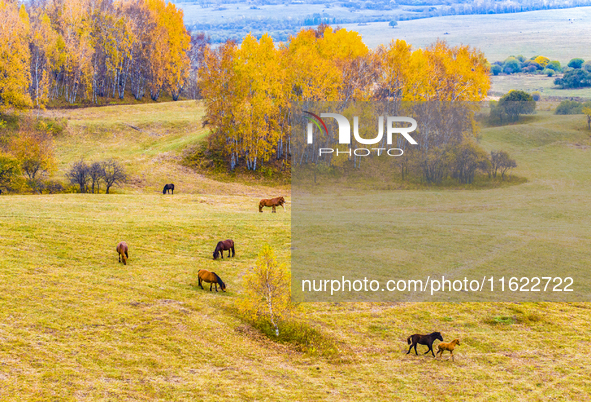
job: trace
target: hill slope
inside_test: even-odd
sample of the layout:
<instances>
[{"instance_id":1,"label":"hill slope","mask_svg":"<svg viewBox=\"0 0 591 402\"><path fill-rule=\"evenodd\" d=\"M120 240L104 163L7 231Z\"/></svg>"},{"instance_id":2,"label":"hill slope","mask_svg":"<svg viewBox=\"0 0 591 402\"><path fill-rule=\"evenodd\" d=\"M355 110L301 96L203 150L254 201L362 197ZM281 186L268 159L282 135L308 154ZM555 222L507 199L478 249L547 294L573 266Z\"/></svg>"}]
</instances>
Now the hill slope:
<instances>
[{"instance_id":1,"label":"hill slope","mask_svg":"<svg viewBox=\"0 0 591 402\"><path fill-rule=\"evenodd\" d=\"M205 135L192 118L198 106L180 104L129 106L59 112L70 117L69 134L58 142L61 175L68 163L80 157L109 156L119 157L135 175L146 180L113 195L69 194L34 196L0 196L0 254L0 400L144 400L181 401L233 399L240 400L401 400L467 399L471 400L556 399L584 400L591 392L588 377L590 336L588 303L493 303L307 304L300 307L309 324L340 342L340 359L331 360L270 341L235 315L231 306L242 294L242 273L252 266L263 243L271 244L281 262L289 263L291 240L290 212L258 213L257 198L270 189L214 182L177 167L174 160L161 157L168 152L176 158L184 145ZM488 149L507 149L518 161L517 175L528 177L529 183L504 189L468 192L434 190L395 192L409 205L418 205L426 199L442 199L455 206L455 222L480 218L470 202L508 196L525 207L510 210L518 219L528 220L528 200L540 202L543 209L556 208L546 200L567 205L566 215L544 217L573 230L571 241L587 259L591 244L587 225L572 223L570 212L588 210L591 142L582 116L554 116L544 111L516 125L484 129L481 144ZM454 363L406 353L406 339L411 333L441 331L446 339L461 338ZM228 284L228 293L209 292L195 286L198 269L215 270ZM227 238L236 240L236 257L213 262L211 254L216 241ZM118 264L114 246L123 238L130 246L129 265ZM181 183L179 195L165 196L158 194L160 183L171 180ZM522 257L499 249L499 258L508 264ZM424 231L425 242L437 243L439 231ZM446 210L431 209L429 219L445 218ZM443 259L459 254L455 248L440 250ZM142 132L126 128L125 123L142 128ZM423 221L408 229L420 232ZM468 245L478 251L478 242Z\"/></svg>"},{"instance_id":2,"label":"hill slope","mask_svg":"<svg viewBox=\"0 0 591 402\"><path fill-rule=\"evenodd\" d=\"M72 163L82 158L89 161L111 158L121 161L132 176L130 182L123 188L123 192L141 193L161 191L165 183L174 183L176 191L180 193L221 194L242 194L270 196L279 191L285 192L289 188L270 189L263 184L245 185L237 183L217 182L181 165L184 149L205 140L209 130L202 127L203 107L196 101L180 101L174 102L73 109L61 109L44 111L43 116L68 119L67 131L56 139L57 155L59 166L58 177L65 181L65 174Z\"/></svg>"}]
</instances>

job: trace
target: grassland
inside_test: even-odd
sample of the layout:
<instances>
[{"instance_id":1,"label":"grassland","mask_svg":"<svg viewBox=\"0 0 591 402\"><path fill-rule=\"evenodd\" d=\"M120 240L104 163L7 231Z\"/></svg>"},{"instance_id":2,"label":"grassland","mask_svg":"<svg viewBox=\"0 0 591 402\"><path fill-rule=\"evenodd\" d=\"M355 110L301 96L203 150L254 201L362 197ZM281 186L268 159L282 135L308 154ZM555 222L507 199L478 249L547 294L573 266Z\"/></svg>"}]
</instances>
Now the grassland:
<instances>
[{"instance_id":1,"label":"grassland","mask_svg":"<svg viewBox=\"0 0 591 402\"><path fill-rule=\"evenodd\" d=\"M340 343L340 358L329 359L269 340L236 316L231 308L243 289L241 274L253 264L263 242L271 243L281 262L289 263L291 243L291 213L257 213L256 199L284 189L215 182L178 166L177 161L184 147L206 135L199 125L200 107L191 102L167 105L142 105L50 112L69 119L68 132L57 141L61 175L68 163L80 157L111 156L122 160L138 179L112 195L65 194L36 196L0 195L0 400L120 401L271 400L334 400L588 400L591 390L588 380L590 338L589 303L312 303L299 306L307 322ZM416 219L403 228L409 232L417 230L429 244L440 244L442 233L452 231L452 223L478 222L487 235L512 235L498 229L511 219L536 225L531 231L513 233L523 248L505 252L501 236L498 249L507 263L524 261L519 250L534 251L538 262L554 258L555 248L542 248L557 239L557 247L577 247L572 261L582 264L589 254L588 209L591 141L582 116L556 116L544 111L516 125L484 129L481 142L486 149L506 149L519 161L515 174L528 178L527 184L485 191L409 191L392 193ZM408 334L440 330L446 340L460 337L455 363L426 356L406 355ZM228 293L210 293L196 287L196 271L203 268L216 271L228 284ZM210 257L216 240L233 237L237 245L235 259L214 262ZM123 238L130 244L130 265L118 265L114 245ZM159 195L160 184L171 179L182 184L173 197ZM481 249L485 256L491 240L476 236L469 245L471 256ZM448 246L438 253L445 262L462 251ZM427 223L439 222L438 230L426 230ZM427 261L428 254L414 259L417 264ZM561 215L556 212L558 204L567 208ZM500 212L503 223L492 218Z\"/></svg>"},{"instance_id":2,"label":"grassland","mask_svg":"<svg viewBox=\"0 0 591 402\"><path fill-rule=\"evenodd\" d=\"M371 23L365 26L354 24L342 26L359 32L368 46L375 47L381 44L387 44L393 39L403 39L417 48L424 48L438 39L446 40L451 45L469 45L481 49L489 61L505 60L509 55L522 55L529 57L540 54L566 64L571 58L580 57L586 60L591 59L590 35L591 31L591 7L581 7L568 9L537 11L509 14L451 16L405 21L400 21L397 28L389 27L387 22L381 23ZM575 19L571 24L569 19Z\"/></svg>"},{"instance_id":3,"label":"grassland","mask_svg":"<svg viewBox=\"0 0 591 402\"><path fill-rule=\"evenodd\" d=\"M487 128L482 132L481 145L487 150L506 150L519 162L514 174L528 179L527 183L499 188L471 191L431 190L383 191L384 185L373 191L358 190L349 182L338 184L331 178L319 178L316 187L294 187L294 195L299 201L293 208L294 227L293 232L298 264L293 277L314 279L367 278L381 280L382 286L389 279L422 279L444 275L449 279L512 276L559 276L576 278L575 293L554 293L544 297L537 293L512 292L476 293L440 294L434 298L427 294L409 294L373 292L354 295L338 294L331 300L402 301L449 301L473 300L486 301L560 300L581 301L591 296L591 282L587 281L586 268L591 265L591 224L586 203L580 201L591 197L590 133L584 116L554 116L552 111L541 111L536 115L523 118L523 124ZM318 244L331 244L330 239L340 239L337 243L319 251ZM318 294L303 294L304 300L319 298ZM322 300L332 299L326 295Z\"/></svg>"},{"instance_id":4,"label":"grassland","mask_svg":"<svg viewBox=\"0 0 591 402\"><path fill-rule=\"evenodd\" d=\"M492 90L497 95L504 94L514 89L522 90L529 92L539 91L543 97L564 97L568 98L573 97L587 99L591 99L591 88L567 89L562 89L554 85L554 77L548 77L544 75L538 75L518 74L516 75L500 75L491 77L492 85Z\"/></svg>"}]
</instances>

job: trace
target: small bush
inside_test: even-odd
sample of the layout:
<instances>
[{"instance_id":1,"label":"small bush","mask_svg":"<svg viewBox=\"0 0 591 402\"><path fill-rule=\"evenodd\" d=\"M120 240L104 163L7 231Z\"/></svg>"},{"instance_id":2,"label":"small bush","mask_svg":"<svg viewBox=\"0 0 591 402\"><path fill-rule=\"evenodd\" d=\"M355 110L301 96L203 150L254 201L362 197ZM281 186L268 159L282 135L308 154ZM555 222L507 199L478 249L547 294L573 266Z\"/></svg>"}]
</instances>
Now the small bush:
<instances>
[{"instance_id":1,"label":"small bush","mask_svg":"<svg viewBox=\"0 0 591 402\"><path fill-rule=\"evenodd\" d=\"M549 76L547 77L551 77L555 74L555 70L547 68L543 70L543 74Z\"/></svg>"},{"instance_id":2,"label":"small bush","mask_svg":"<svg viewBox=\"0 0 591 402\"><path fill-rule=\"evenodd\" d=\"M503 71L502 67L496 64L495 64L493 65L492 65L490 70L492 74L496 76L502 72Z\"/></svg>"},{"instance_id":3,"label":"small bush","mask_svg":"<svg viewBox=\"0 0 591 402\"><path fill-rule=\"evenodd\" d=\"M517 59L513 57L508 57L505 61L503 65L503 70L506 74L510 74L517 73L521 71L521 64Z\"/></svg>"},{"instance_id":4,"label":"small bush","mask_svg":"<svg viewBox=\"0 0 591 402\"><path fill-rule=\"evenodd\" d=\"M318 328L302 321L290 319L282 322L280 335L276 337L274 325L267 321L251 321L250 324L269 338L277 342L292 344L300 351L313 356L321 356L327 358L334 358L339 356L341 348L337 340L325 334Z\"/></svg>"},{"instance_id":5,"label":"small bush","mask_svg":"<svg viewBox=\"0 0 591 402\"><path fill-rule=\"evenodd\" d=\"M531 95L523 91L517 90L513 90L501 97L498 102L492 101L490 103L490 111L489 122L494 125L505 124L508 122L516 122L521 114L532 114L535 112L536 102Z\"/></svg>"},{"instance_id":6,"label":"small bush","mask_svg":"<svg viewBox=\"0 0 591 402\"><path fill-rule=\"evenodd\" d=\"M561 71L561 67L560 62L555 60L556 61L550 61L546 67L547 69L551 69L555 71L555 72L559 72Z\"/></svg>"},{"instance_id":7,"label":"small bush","mask_svg":"<svg viewBox=\"0 0 591 402\"><path fill-rule=\"evenodd\" d=\"M516 161L510 157L508 153L504 151L491 151L491 154L489 168L489 177L496 178L499 171L501 174L501 179L504 180L506 173L517 166Z\"/></svg>"},{"instance_id":8,"label":"small bush","mask_svg":"<svg viewBox=\"0 0 591 402\"><path fill-rule=\"evenodd\" d=\"M530 60L529 60L522 63L522 68L528 68L533 66L534 67L537 69L544 69L539 64L534 61Z\"/></svg>"},{"instance_id":9,"label":"small bush","mask_svg":"<svg viewBox=\"0 0 591 402\"><path fill-rule=\"evenodd\" d=\"M568 100L563 100L558 106L555 111L555 114L560 115L565 115L582 114L583 104L580 102Z\"/></svg>"},{"instance_id":10,"label":"small bush","mask_svg":"<svg viewBox=\"0 0 591 402\"><path fill-rule=\"evenodd\" d=\"M47 180L43 182L42 181L41 192L43 192L44 191L49 194L53 194L62 193L66 192L66 188L61 182L54 180Z\"/></svg>"},{"instance_id":11,"label":"small bush","mask_svg":"<svg viewBox=\"0 0 591 402\"><path fill-rule=\"evenodd\" d=\"M4 155L0 153L0 192L5 191L12 191L18 187L18 180L21 173L20 165L19 161L15 158L9 155Z\"/></svg>"},{"instance_id":12,"label":"small bush","mask_svg":"<svg viewBox=\"0 0 591 402\"><path fill-rule=\"evenodd\" d=\"M45 133L50 134L55 137L61 135L65 130L67 126L68 120L66 119L39 119L36 125L36 129Z\"/></svg>"},{"instance_id":13,"label":"small bush","mask_svg":"<svg viewBox=\"0 0 591 402\"><path fill-rule=\"evenodd\" d=\"M535 91L531 93L532 97L536 102L541 100L541 93L539 91Z\"/></svg>"},{"instance_id":14,"label":"small bush","mask_svg":"<svg viewBox=\"0 0 591 402\"><path fill-rule=\"evenodd\" d=\"M542 69L546 67L550 61L547 57L541 56L539 56L534 59L534 60L540 67L540 69Z\"/></svg>"}]
</instances>

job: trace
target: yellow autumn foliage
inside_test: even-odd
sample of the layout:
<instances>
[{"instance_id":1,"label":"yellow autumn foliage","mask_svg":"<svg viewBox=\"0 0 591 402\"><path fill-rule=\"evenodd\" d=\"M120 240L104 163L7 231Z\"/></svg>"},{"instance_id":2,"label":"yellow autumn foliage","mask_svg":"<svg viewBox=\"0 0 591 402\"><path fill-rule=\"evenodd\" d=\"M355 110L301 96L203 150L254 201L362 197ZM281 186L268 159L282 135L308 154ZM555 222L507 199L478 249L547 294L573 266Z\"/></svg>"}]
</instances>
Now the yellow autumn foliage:
<instances>
[{"instance_id":1,"label":"yellow autumn foliage","mask_svg":"<svg viewBox=\"0 0 591 402\"><path fill-rule=\"evenodd\" d=\"M23 4L18 8L18 3L4 0L0 0L0 112L9 108L23 109L31 106L32 102L28 92L30 81L30 55L28 47L30 31L30 22Z\"/></svg>"},{"instance_id":2,"label":"yellow autumn foliage","mask_svg":"<svg viewBox=\"0 0 591 402\"><path fill-rule=\"evenodd\" d=\"M382 100L387 101L479 101L484 99L490 87L489 66L482 52L467 46L449 47L444 41L438 41L425 49L414 50L401 39L371 51L357 32L321 26L318 30L308 29L290 37L288 43L276 45L267 34L257 41L252 35L247 35L241 45L227 43L219 48L206 50L205 61L200 71L200 86L205 99L207 119L214 128L214 143L230 158L230 169L242 163L251 171L274 159L288 161L290 139L290 102L347 101Z\"/></svg>"},{"instance_id":3,"label":"yellow autumn foliage","mask_svg":"<svg viewBox=\"0 0 591 402\"><path fill-rule=\"evenodd\" d=\"M256 264L244 277L244 287L245 297L241 298L237 303L238 310L248 319L253 321L262 320L267 320L274 326L277 337L279 334L280 321L287 317L292 310L293 306L291 302L291 278L290 271L283 265L279 265L276 260L273 250L268 244L265 244L258 256Z\"/></svg>"}]
</instances>

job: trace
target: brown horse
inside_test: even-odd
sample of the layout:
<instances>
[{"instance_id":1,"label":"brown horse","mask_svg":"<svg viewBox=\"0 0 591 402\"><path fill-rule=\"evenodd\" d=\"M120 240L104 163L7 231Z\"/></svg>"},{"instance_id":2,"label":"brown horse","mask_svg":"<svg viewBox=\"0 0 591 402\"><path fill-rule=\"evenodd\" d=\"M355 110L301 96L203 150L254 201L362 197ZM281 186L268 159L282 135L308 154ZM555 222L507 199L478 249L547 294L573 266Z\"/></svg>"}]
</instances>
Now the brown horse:
<instances>
[{"instance_id":1,"label":"brown horse","mask_svg":"<svg viewBox=\"0 0 591 402\"><path fill-rule=\"evenodd\" d=\"M128 245L124 242L123 241L117 244L116 250L118 253L120 263L123 259L123 264L126 265L126 262L129 257L128 254Z\"/></svg>"},{"instance_id":2,"label":"brown horse","mask_svg":"<svg viewBox=\"0 0 591 402\"><path fill-rule=\"evenodd\" d=\"M433 332L433 333L426 335L415 334L408 337L407 342L410 346L407 353L408 355L414 346L416 356L418 355L417 350L417 344L427 345L429 349L423 354L427 354L430 350L434 357L435 357L432 346L433 342L438 339L438 340L443 341L443 339L440 332Z\"/></svg>"},{"instance_id":3,"label":"brown horse","mask_svg":"<svg viewBox=\"0 0 591 402\"><path fill-rule=\"evenodd\" d=\"M459 339L455 339L451 342L447 343L443 343L438 344L438 351L437 355L442 358L444 351L448 350L451 354L452 361L456 361L454 359L453 351L455 348L455 346L460 345Z\"/></svg>"},{"instance_id":4,"label":"brown horse","mask_svg":"<svg viewBox=\"0 0 591 402\"><path fill-rule=\"evenodd\" d=\"M265 207L272 207L272 212L276 214L276 207L281 206L285 211L284 203L285 205L285 201L284 197L276 197L278 198L266 199L262 199L259 204L259 212L263 212L262 208Z\"/></svg>"},{"instance_id":5,"label":"brown horse","mask_svg":"<svg viewBox=\"0 0 591 402\"><path fill-rule=\"evenodd\" d=\"M215 289L218 293L217 285L220 285L221 290L225 292L226 286L224 282L221 279L215 272L211 272L204 269L198 271L198 281L199 285L203 290L202 282L210 283L210 291L212 291L212 287L215 283Z\"/></svg>"},{"instance_id":6,"label":"brown horse","mask_svg":"<svg viewBox=\"0 0 591 402\"><path fill-rule=\"evenodd\" d=\"M233 240L228 239L228 240L218 242L216 247L213 253L213 260L217 259L220 254L222 259L223 259L223 251L228 251L228 257L230 257L230 252L234 258L235 254L234 244Z\"/></svg>"}]
</instances>

